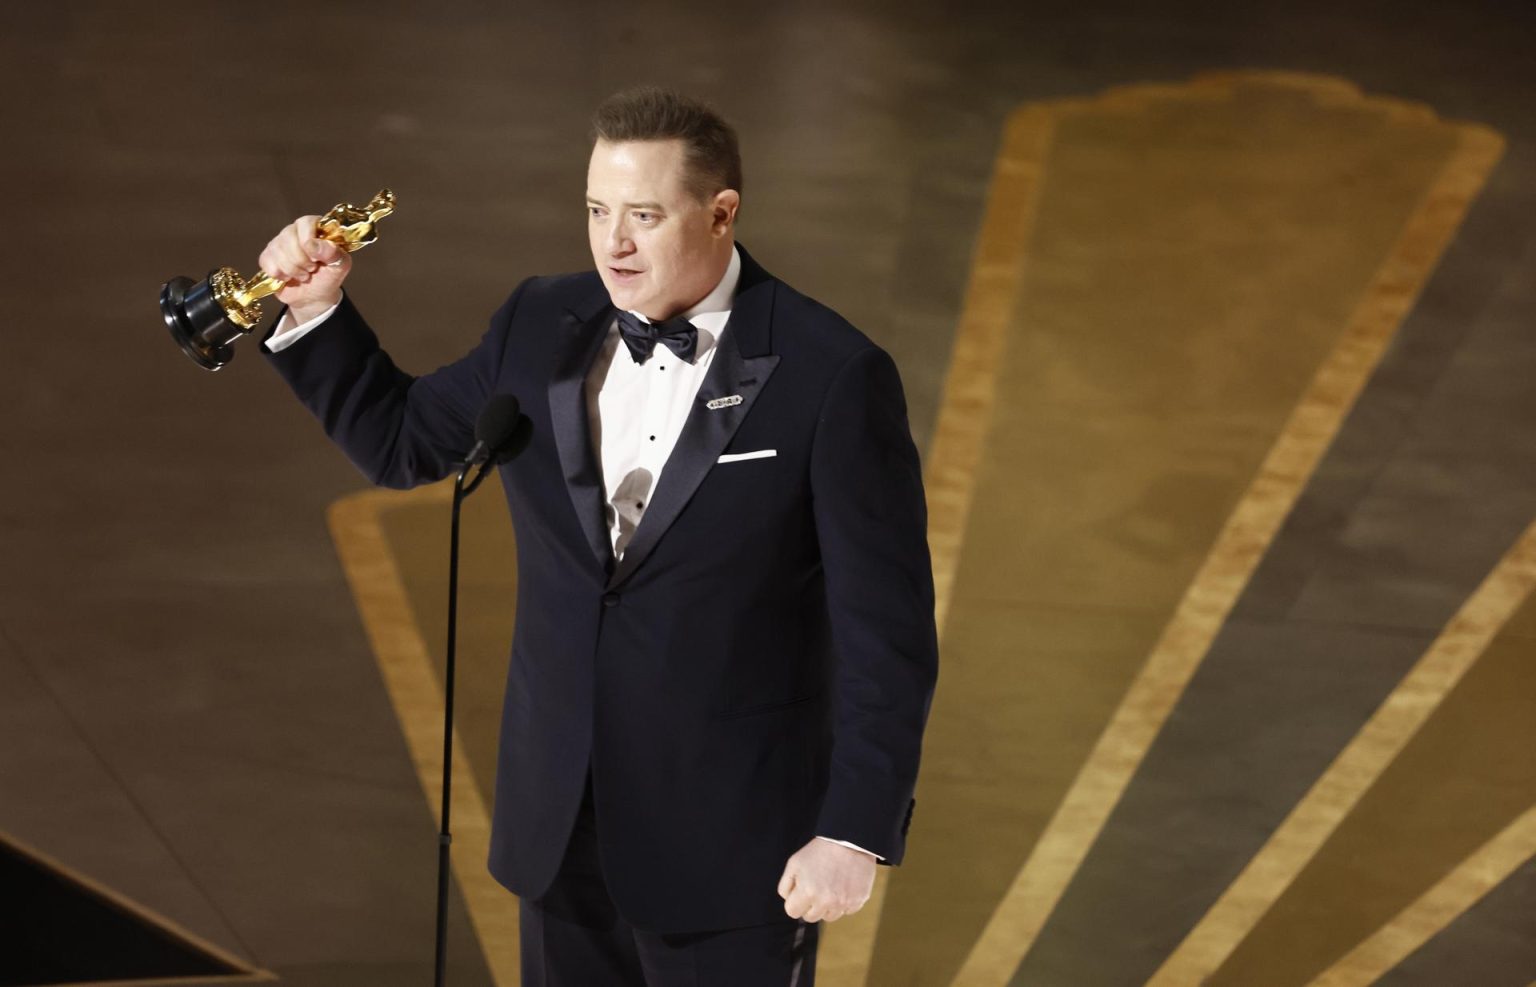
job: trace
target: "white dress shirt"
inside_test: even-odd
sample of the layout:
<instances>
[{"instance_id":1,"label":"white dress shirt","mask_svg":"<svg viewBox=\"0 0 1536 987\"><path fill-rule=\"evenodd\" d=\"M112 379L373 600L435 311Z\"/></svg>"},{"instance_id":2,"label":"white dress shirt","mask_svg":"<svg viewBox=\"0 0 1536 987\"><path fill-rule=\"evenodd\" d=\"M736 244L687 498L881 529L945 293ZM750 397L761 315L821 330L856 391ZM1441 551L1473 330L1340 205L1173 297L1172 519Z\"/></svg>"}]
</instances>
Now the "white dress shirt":
<instances>
[{"instance_id":1,"label":"white dress shirt","mask_svg":"<svg viewBox=\"0 0 1536 987\"><path fill-rule=\"evenodd\" d=\"M616 317L610 325L607 336L584 382L592 446L599 454L605 491L605 521L616 558L621 558L641 519L703 383L729 319L740 274L740 253L733 248L728 266L720 282L704 299L680 315L699 330L694 363L685 362L660 343L644 363L636 363L622 340ZM641 321L650 322L643 314L632 312Z\"/></svg>"},{"instance_id":2,"label":"white dress shirt","mask_svg":"<svg viewBox=\"0 0 1536 987\"><path fill-rule=\"evenodd\" d=\"M605 492L605 521L616 558L621 558L646 509L728 325L741 268L740 252L733 247L726 272L711 293L681 315L699 330L694 362L690 365L659 343L645 363L636 363L622 340L615 318L584 382L592 448L598 452ZM277 353L296 342L334 314L335 307L297 326L288 311L265 345ZM828 837L817 837L879 858L877 854L854 844ZM643 321L651 321L639 312L632 313Z\"/></svg>"}]
</instances>

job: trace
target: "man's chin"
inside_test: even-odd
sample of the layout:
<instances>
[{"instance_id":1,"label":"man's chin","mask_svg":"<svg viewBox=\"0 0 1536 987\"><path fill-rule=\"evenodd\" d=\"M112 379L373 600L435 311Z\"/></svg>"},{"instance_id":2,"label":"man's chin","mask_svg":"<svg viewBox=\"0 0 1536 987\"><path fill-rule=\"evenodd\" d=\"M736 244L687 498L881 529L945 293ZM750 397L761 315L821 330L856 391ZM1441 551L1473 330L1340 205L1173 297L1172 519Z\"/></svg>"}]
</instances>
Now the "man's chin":
<instances>
[{"instance_id":1,"label":"man's chin","mask_svg":"<svg viewBox=\"0 0 1536 987\"><path fill-rule=\"evenodd\" d=\"M607 285L610 298L615 307L627 311L644 311L645 299L641 293L619 286Z\"/></svg>"}]
</instances>

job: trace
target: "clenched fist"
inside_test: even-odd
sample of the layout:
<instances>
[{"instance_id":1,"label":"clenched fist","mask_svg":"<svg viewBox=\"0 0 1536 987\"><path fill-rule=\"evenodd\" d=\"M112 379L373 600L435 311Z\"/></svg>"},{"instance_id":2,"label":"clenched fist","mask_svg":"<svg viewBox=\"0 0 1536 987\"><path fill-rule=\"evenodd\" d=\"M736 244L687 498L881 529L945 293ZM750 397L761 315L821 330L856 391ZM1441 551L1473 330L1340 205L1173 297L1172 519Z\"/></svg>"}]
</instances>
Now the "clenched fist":
<instances>
[{"instance_id":1,"label":"clenched fist","mask_svg":"<svg viewBox=\"0 0 1536 987\"><path fill-rule=\"evenodd\" d=\"M868 853L818 838L814 838L789 858L778 886L778 893L785 901L785 911L791 917L811 922L832 921L858 911L867 901L871 893L877 866L875 857Z\"/></svg>"},{"instance_id":2,"label":"clenched fist","mask_svg":"<svg viewBox=\"0 0 1536 987\"><path fill-rule=\"evenodd\" d=\"M341 286L351 269L351 255L337 244L315 237L317 216L303 216L279 232L261 253L258 263L261 271L287 283L276 295L277 299L289 307L298 323L306 322L341 301Z\"/></svg>"}]
</instances>

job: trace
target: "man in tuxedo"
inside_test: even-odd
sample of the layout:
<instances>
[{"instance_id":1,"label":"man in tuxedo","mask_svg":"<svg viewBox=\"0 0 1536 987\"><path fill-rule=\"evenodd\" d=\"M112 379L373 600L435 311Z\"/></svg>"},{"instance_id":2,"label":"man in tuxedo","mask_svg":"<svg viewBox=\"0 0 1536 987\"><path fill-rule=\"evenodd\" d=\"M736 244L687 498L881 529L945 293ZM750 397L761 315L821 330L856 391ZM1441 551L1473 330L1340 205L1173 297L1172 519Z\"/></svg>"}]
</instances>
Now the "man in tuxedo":
<instances>
[{"instance_id":1,"label":"man in tuxedo","mask_svg":"<svg viewBox=\"0 0 1536 987\"><path fill-rule=\"evenodd\" d=\"M771 276L734 239L743 179L734 131L704 104L650 87L614 95L597 110L585 199L595 272L524 280L495 315L478 345L458 361L419 378L397 369L342 288L352 257L314 235L314 216L283 229L260 256L261 269L283 279L286 310L265 345L270 361L335 441L373 482L401 488L447 476L472 444L476 415L496 393L516 394L534 426L529 449L500 471L518 542L518 599L501 734L490 871L520 898L525 985L811 985L818 925L857 911L869 896L877 863L899 863L912 811L921 737L938 669L922 478L892 360L838 315Z\"/></svg>"}]
</instances>

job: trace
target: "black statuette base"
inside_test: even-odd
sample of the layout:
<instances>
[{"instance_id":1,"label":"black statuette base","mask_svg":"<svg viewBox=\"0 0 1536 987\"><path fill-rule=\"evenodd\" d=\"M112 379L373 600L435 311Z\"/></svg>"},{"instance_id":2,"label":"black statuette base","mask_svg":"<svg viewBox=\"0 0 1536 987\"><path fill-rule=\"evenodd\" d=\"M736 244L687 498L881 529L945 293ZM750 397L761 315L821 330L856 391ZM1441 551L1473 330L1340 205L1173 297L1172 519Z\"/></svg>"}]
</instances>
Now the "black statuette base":
<instances>
[{"instance_id":1,"label":"black statuette base","mask_svg":"<svg viewBox=\"0 0 1536 987\"><path fill-rule=\"evenodd\" d=\"M195 283L185 277L175 277L163 285L160 297L160 307L168 329L183 351L197 364L210 371L218 371L233 358L234 352L229 343L246 332L231 321L215 299L208 279Z\"/></svg>"}]
</instances>

